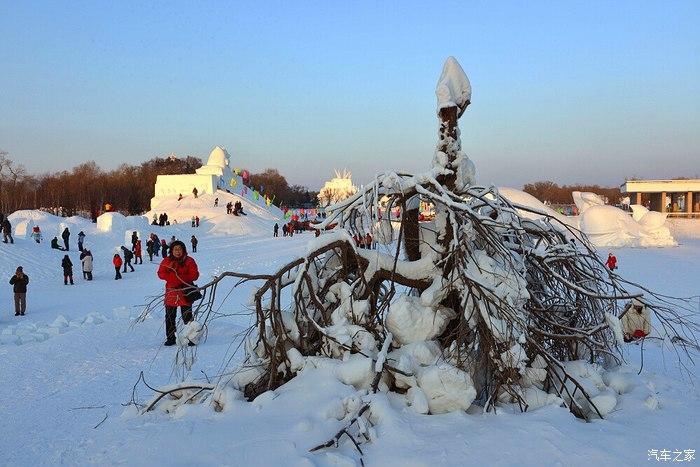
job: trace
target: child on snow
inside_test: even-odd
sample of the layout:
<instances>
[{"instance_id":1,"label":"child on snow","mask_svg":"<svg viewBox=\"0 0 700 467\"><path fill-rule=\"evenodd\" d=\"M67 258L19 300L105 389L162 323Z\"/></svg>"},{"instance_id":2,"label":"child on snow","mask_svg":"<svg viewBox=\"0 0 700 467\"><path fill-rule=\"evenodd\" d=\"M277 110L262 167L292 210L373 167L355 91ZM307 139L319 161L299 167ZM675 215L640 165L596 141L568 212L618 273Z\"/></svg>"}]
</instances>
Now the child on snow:
<instances>
[{"instance_id":1,"label":"child on snow","mask_svg":"<svg viewBox=\"0 0 700 467\"><path fill-rule=\"evenodd\" d=\"M61 264L63 269L64 281L64 285L68 285L69 280L71 285L74 285L73 276L73 271L72 269L73 265L68 255L65 255L63 259Z\"/></svg>"},{"instance_id":2,"label":"child on snow","mask_svg":"<svg viewBox=\"0 0 700 467\"><path fill-rule=\"evenodd\" d=\"M617 267L617 259L613 254L611 251L606 262L606 266L612 271L613 271L618 268Z\"/></svg>"},{"instance_id":3,"label":"child on snow","mask_svg":"<svg viewBox=\"0 0 700 467\"><path fill-rule=\"evenodd\" d=\"M122 278L122 276L120 272L121 267L123 263L122 259L118 253L115 253L114 257L113 258L113 264L115 268L116 275L115 276L115 280L123 279Z\"/></svg>"},{"instance_id":4,"label":"child on snow","mask_svg":"<svg viewBox=\"0 0 700 467\"><path fill-rule=\"evenodd\" d=\"M40 243L42 239L42 234L39 226L35 226L32 228L32 232L31 236L35 241L36 243Z\"/></svg>"},{"instance_id":5,"label":"child on snow","mask_svg":"<svg viewBox=\"0 0 700 467\"><path fill-rule=\"evenodd\" d=\"M140 239L139 238L136 242L134 252L135 260L135 264L143 264L142 255L142 244Z\"/></svg>"}]
</instances>

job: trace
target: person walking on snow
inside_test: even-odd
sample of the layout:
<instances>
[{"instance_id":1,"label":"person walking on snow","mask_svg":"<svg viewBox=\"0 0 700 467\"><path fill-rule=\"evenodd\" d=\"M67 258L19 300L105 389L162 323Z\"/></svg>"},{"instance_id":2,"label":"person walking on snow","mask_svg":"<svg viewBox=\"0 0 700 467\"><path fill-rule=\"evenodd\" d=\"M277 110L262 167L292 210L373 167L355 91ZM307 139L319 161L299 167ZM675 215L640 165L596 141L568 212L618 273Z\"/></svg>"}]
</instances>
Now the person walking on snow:
<instances>
[{"instance_id":1,"label":"person walking on snow","mask_svg":"<svg viewBox=\"0 0 700 467\"><path fill-rule=\"evenodd\" d=\"M61 265L63 269L64 281L64 285L68 285L69 280L71 285L74 285L73 276L73 264L68 255L65 255L62 261Z\"/></svg>"},{"instance_id":2,"label":"person walking on snow","mask_svg":"<svg viewBox=\"0 0 700 467\"><path fill-rule=\"evenodd\" d=\"M186 287L193 287L193 282L199 278L199 273L197 265L194 259L187 255L185 244L179 240L172 243L170 255L161 262L158 272L158 277L165 282L165 316L166 338L164 345L171 346L175 344L177 307L179 306L183 322L186 324L193 320L192 305L186 294ZM194 345L191 341L189 345Z\"/></svg>"},{"instance_id":3,"label":"person walking on snow","mask_svg":"<svg viewBox=\"0 0 700 467\"><path fill-rule=\"evenodd\" d=\"M134 249L134 254L135 258L134 263L137 264L143 264L142 255L142 244L140 239L139 238L136 242Z\"/></svg>"},{"instance_id":4,"label":"person walking on snow","mask_svg":"<svg viewBox=\"0 0 700 467\"><path fill-rule=\"evenodd\" d=\"M217 198L219 197L215 198L214 203L214 207L218 207L219 198Z\"/></svg>"},{"instance_id":5,"label":"person walking on snow","mask_svg":"<svg viewBox=\"0 0 700 467\"><path fill-rule=\"evenodd\" d=\"M132 234L131 238L132 248L131 247L132 252L134 252L136 248L136 244L138 240L138 235L136 231L133 231Z\"/></svg>"},{"instance_id":6,"label":"person walking on snow","mask_svg":"<svg viewBox=\"0 0 700 467\"><path fill-rule=\"evenodd\" d=\"M86 248L84 248L80 258L82 265L83 275L84 279L88 281L92 281L93 263L93 258L92 254L90 250Z\"/></svg>"},{"instance_id":7,"label":"person walking on snow","mask_svg":"<svg viewBox=\"0 0 700 467\"><path fill-rule=\"evenodd\" d=\"M195 199L198 198L198 191L196 187L194 187L192 191L193 194Z\"/></svg>"},{"instance_id":8,"label":"person walking on snow","mask_svg":"<svg viewBox=\"0 0 700 467\"><path fill-rule=\"evenodd\" d=\"M617 259L613 254L611 251L606 262L606 266L612 271L613 271L618 268L617 267Z\"/></svg>"},{"instance_id":9,"label":"person walking on snow","mask_svg":"<svg viewBox=\"0 0 700 467\"><path fill-rule=\"evenodd\" d=\"M278 223L275 223L273 229L273 237L278 237L279 226Z\"/></svg>"},{"instance_id":10,"label":"person walking on snow","mask_svg":"<svg viewBox=\"0 0 700 467\"><path fill-rule=\"evenodd\" d=\"M135 271L131 262L133 258L133 253L128 249L124 246L120 246L123 252L124 258L124 262L123 266L124 268L123 272L126 273L127 271L127 266L131 269L131 273Z\"/></svg>"},{"instance_id":11,"label":"person walking on snow","mask_svg":"<svg viewBox=\"0 0 700 467\"><path fill-rule=\"evenodd\" d=\"M165 240L166 239L161 239L160 246L161 248L162 258L166 258L168 254L168 248L169 248Z\"/></svg>"},{"instance_id":12,"label":"person walking on snow","mask_svg":"<svg viewBox=\"0 0 700 467\"><path fill-rule=\"evenodd\" d=\"M191 238L192 251L193 253L198 251L197 250L198 240L195 235L192 235Z\"/></svg>"},{"instance_id":13,"label":"person walking on snow","mask_svg":"<svg viewBox=\"0 0 700 467\"><path fill-rule=\"evenodd\" d=\"M200 225L200 219L197 215L195 218L195 226L197 229Z\"/></svg>"},{"instance_id":14,"label":"person walking on snow","mask_svg":"<svg viewBox=\"0 0 700 467\"><path fill-rule=\"evenodd\" d=\"M78 235L78 250L82 252L83 250L83 248L84 240L86 236L83 231L80 231Z\"/></svg>"},{"instance_id":15,"label":"person walking on snow","mask_svg":"<svg viewBox=\"0 0 700 467\"><path fill-rule=\"evenodd\" d=\"M11 244L15 243L14 242L13 238L11 233L12 229L11 223L7 217L6 216L2 222L3 243L8 243L8 237Z\"/></svg>"},{"instance_id":16,"label":"person walking on snow","mask_svg":"<svg viewBox=\"0 0 700 467\"><path fill-rule=\"evenodd\" d=\"M194 229L195 225L195 216L192 216L191 221L191 227L193 227Z\"/></svg>"},{"instance_id":17,"label":"person walking on snow","mask_svg":"<svg viewBox=\"0 0 700 467\"><path fill-rule=\"evenodd\" d=\"M123 279L120 270L123 263L122 259L118 253L115 253L113 259L113 264L115 268L115 280Z\"/></svg>"},{"instance_id":18,"label":"person walking on snow","mask_svg":"<svg viewBox=\"0 0 700 467\"><path fill-rule=\"evenodd\" d=\"M26 309L26 298L27 286L29 282L29 277L25 274L24 274L22 266L18 266L15 274L10 279L9 283L13 286L15 310L15 316L25 315Z\"/></svg>"},{"instance_id":19,"label":"person walking on snow","mask_svg":"<svg viewBox=\"0 0 700 467\"><path fill-rule=\"evenodd\" d=\"M70 232L67 226L63 231L62 234L62 238L64 242L65 247L65 251L69 251L69 242Z\"/></svg>"}]
</instances>

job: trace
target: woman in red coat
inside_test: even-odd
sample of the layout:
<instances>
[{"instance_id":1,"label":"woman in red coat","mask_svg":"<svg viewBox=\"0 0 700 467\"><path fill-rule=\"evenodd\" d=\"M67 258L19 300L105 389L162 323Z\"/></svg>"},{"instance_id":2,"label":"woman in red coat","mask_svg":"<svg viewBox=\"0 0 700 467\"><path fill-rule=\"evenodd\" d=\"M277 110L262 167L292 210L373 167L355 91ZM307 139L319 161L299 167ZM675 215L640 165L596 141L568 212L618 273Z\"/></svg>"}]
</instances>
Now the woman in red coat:
<instances>
[{"instance_id":1,"label":"woman in red coat","mask_svg":"<svg viewBox=\"0 0 700 467\"><path fill-rule=\"evenodd\" d=\"M162 260L158 272L158 277L166 282L165 287L165 311L166 339L164 345L170 346L175 344L177 306L180 308L183 321L186 325L193 319L192 304L187 298L185 288L191 286L193 282L199 278L199 273L197 265L194 259L188 256L185 245L182 241L176 240L170 245L170 255Z\"/></svg>"}]
</instances>

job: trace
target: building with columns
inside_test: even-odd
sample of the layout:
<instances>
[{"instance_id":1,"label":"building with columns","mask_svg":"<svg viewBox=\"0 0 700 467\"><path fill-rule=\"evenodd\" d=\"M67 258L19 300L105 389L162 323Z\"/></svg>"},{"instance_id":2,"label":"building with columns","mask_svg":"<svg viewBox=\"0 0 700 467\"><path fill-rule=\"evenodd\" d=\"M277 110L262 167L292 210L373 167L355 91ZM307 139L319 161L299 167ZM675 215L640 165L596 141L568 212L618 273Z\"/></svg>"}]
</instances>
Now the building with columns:
<instances>
[{"instance_id":1,"label":"building with columns","mask_svg":"<svg viewBox=\"0 0 700 467\"><path fill-rule=\"evenodd\" d=\"M666 213L670 216L687 217L700 217L700 179L688 179L684 180L630 180L621 185L621 191L630 197L630 204L637 204L645 206L654 211Z\"/></svg>"}]
</instances>

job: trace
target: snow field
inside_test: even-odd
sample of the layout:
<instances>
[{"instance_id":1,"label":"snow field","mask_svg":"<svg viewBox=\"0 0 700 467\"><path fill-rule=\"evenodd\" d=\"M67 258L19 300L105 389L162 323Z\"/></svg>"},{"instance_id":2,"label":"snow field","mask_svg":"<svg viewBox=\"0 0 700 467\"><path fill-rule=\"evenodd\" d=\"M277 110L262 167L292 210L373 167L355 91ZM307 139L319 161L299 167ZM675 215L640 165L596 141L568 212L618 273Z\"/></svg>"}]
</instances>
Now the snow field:
<instances>
[{"instance_id":1,"label":"snow field","mask_svg":"<svg viewBox=\"0 0 700 467\"><path fill-rule=\"evenodd\" d=\"M95 256L95 281L84 282L76 266L76 286L63 286L59 262L64 253L19 237L14 245L0 245L0 278L7 280L20 263L30 277L27 316L12 317L10 287L0 288L0 380L0 414L6 434L0 437L0 450L7 465L222 465L284 465L303 466L358 465L358 453L345 436L338 448L309 453L308 449L330 439L369 397L374 398L366 435L373 441L362 446L366 465L422 466L479 464L490 465L638 465L647 462L647 449L696 449L699 429L700 397L697 376L684 374L675 365L675 355L662 347L659 338L644 343L644 369L639 377L641 345L623 345L627 365L608 371L573 361L607 419L583 423L534 386L527 397L534 409L522 415L516 407L504 407L495 414L484 414L475 408L425 416L425 412L441 412L435 404L451 403L435 391L454 380L435 373L434 366L413 385L407 382L407 394L369 395L353 386L373 370L363 361L336 362L331 372L320 359L299 361L304 370L288 384L247 403L236 390L217 395L225 410L218 412L209 404L179 406L168 413L158 410L140 416L127 404L142 370L147 383L159 387L176 382L173 363L177 348L162 348L164 337L162 314L134 325L142 304L163 289L155 274L158 262L139 264L120 281L113 281L112 249L123 243L133 224L108 232L98 232L93 224L73 221L71 247L82 229ZM164 228L148 226L162 238L199 236L199 252L194 254L204 280L227 269L267 273L305 251L312 234L272 239L271 229L247 236L222 235L214 229L180 224ZM675 249L614 249L624 276L672 295L699 295L700 241L685 237ZM253 286L234 289L222 286L216 309L221 315L207 331L207 339L194 349L196 357L190 375L194 380L215 380L251 322L245 311ZM401 360L404 353L418 369L433 358L429 343L421 342L390 351L386 358ZM396 307L397 330L412 316L421 316L420 302ZM61 220L43 216L42 222L58 233ZM140 384L135 398L148 401L153 393ZM13 433L22 433L20 449ZM68 252L76 265L78 252ZM332 240L324 234L316 242Z\"/></svg>"}]
</instances>

